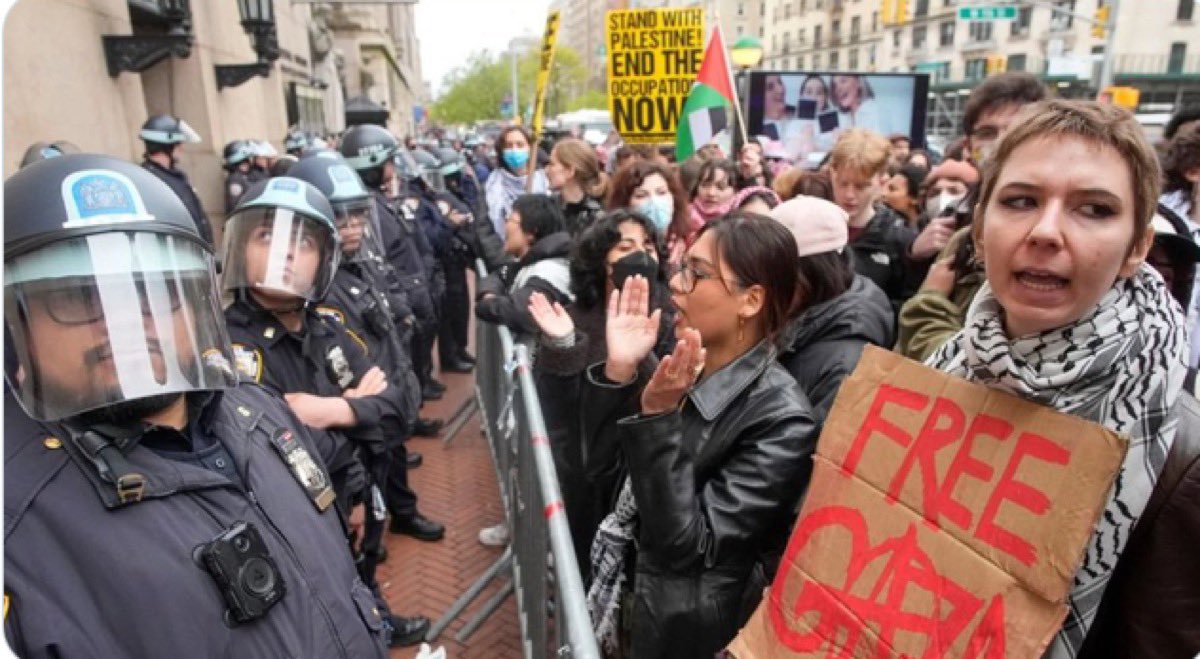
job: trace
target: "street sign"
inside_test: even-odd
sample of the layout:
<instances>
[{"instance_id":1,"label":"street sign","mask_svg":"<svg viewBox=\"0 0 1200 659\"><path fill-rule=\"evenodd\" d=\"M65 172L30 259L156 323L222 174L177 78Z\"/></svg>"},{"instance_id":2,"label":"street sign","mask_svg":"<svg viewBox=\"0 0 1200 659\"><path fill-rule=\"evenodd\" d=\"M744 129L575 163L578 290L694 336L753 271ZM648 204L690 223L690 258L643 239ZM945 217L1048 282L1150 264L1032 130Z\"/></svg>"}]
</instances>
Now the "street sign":
<instances>
[{"instance_id":1,"label":"street sign","mask_svg":"<svg viewBox=\"0 0 1200 659\"><path fill-rule=\"evenodd\" d=\"M1017 18L1018 9L1016 6L1007 5L1003 6L968 6L958 7L957 16L959 20L976 21L1013 20Z\"/></svg>"}]
</instances>

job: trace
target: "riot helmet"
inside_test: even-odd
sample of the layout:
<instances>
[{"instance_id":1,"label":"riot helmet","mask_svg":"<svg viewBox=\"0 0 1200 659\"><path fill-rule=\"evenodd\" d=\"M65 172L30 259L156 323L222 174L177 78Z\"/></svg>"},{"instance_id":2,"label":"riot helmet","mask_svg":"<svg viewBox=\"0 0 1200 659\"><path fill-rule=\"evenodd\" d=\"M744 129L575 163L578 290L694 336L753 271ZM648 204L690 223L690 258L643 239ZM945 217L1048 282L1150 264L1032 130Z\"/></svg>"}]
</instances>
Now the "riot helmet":
<instances>
[{"instance_id":1,"label":"riot helmet","mask_svg":"<svg viewBox=\"0 0 1200 659\"><path fill-rule=\"evenodd\" d=\"M306 134L298 130L292 130L286 136L284 142L285 151L290 154L298 157L307 148L309 143Z\"/></svg>"},{"instance_id":2,"label":"riot helmet","mask_svg":"<svg viewBox=\"0 0 1200 659\"><path fill-rule=\"evenodd\" d=\"M465 165L465 160L463 155L458 151L452 148L446 147L441 147L436 150L435 154L441 165L440 171L443 177L448 177L461 173Z\"/></svg>"},{"instance_id":3,"label":"riot helmet","mask_svg":"<svg viewBox=\"0 0 1200 659\"><path fill-rule=\"evenodd\" d=\"M147 148L151 145L172 145L184 143L199 143L202 139L184 120L168 115L155 115L146 120L139 132L140 139L147 143Z\"/></svg>"},{"instance_id":4,"label":"riot helmet","mask_svg":"<svg viewBox=\"0 0 1200 659\"><path fill-rule=\"evenodd\" d=\"M421 179L421 166L409 150L405 149L399 149L393 156L393 162L396 174L404 183L412 183Z\"/></svg>"},{"instance_id":5,"label":"riot helmet","mask_svg":"<svg viewBox=\"0 0 1200 659\"><path fill-rule=\"evenodd\" d=\"M245 140L235 140L230 142L224 147L223 154L223 158L224 166L227 171L233 171L240 163L245 162L253 156L253 149L251 143Z\"/></svg>"},{"instance_id":6,"label":"riot helmet","mask_svg":"<svg viewBox=\"0 0 1200 659\"><path fill-rule=\"evenodd\" d=\"M369 188L376 189L381 188L385 181L384 169L399 147L398 141L390 132L379 126L368 124L361 124L349 128L341 140L340 151L349 166L358 172L363 181Z\"/></svg>"},{"instance_id":7,"label":"riot helmet","mask_svg":"<svg viewBox=\"0 0 1200 659\"><path fill-rule=\"evenodd\" d=\"M295 156L285 153L278 157L271 167L270 174L273 177L286 176L291 168L298 160Z\"/></svg>"},{"instance_id":8,"label":"riot helmet","mask_svg":"<svg viewBox=\"0 0 1200 659\"><path fill-rule=\"evenodd\" d=\"M332 208L320 191L307 182L287 176L260 181L246 192L226 223L224 245L222 253L224 291L253 292L260 298L289 304L298 299L304 304L322 299L327 292L339 262L340 252ZM278 305L271 310L284 310Z\"/></svg>"},{"instance_id":9,"label":"riot helmet","mask_svg":"<svg viewBox=\"0 0 1200 659\"><path fill-rule=\"evenodd\" d=\"M31 164L47 159L65 155L64 151L58 146L54 144L46 142L36 142L29 147L25 152L18 167L23 168Z\"/></svg>"},{"instance_id":10,"label":"riot helmet","mask_svg":"<svg viewBox=\"0 0 1200 659\"><path fill-rule=\"evenodd\" d=\"M377 219L375 215L375 205L367 189L355 171L348 166L342 156L334 151L326 149L303 157L290 171L288 175L314 185L326 198L332 207L336 226L340 237L343 256L352 262L384 255L376 235Z\"/></svg>"},{"instance_id":11,"label":"riot helmet","mask_svg":"<svg viewBox=\"0 0 1200 659\"><path fill-rule=\"evenodd\" d=\"M5 375L22 408L35 420L60 421L93 411L157 410L184 392L227 388L237 384L216 283L213 256L183 203L164 182L140 167L107 155L79 154L49 158L23 168L5 182L4 205L5 240L5 329L8 340Z\"/></svg>"},{"instance_id":12,"label":"riot helmet","mask_svg":"<svg viewBox=\"0 0 1200 659\"><path fill-rule=\"evenodd\" d=\"M419 168L420 179L428 189L437 192L445 192L445 184L441 168L441 162L435 156L425 149L414 149L411 153Z\"/></svg>"}]
</instances>

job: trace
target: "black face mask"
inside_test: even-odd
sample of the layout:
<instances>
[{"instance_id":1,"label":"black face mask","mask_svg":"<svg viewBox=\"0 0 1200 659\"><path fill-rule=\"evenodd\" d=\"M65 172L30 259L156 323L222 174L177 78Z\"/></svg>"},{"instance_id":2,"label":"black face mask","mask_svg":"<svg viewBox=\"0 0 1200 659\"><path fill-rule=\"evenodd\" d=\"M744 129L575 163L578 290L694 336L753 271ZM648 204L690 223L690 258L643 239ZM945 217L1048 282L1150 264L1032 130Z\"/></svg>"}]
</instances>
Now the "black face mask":
<instances>
[{"instance_id":1,"label":"black face mask","mask_svg":"<svg viewBox=\"0 0 1200 659\"><path fill-rule=\"evenodd\" d=\"M649 281L651 292L656 287L658 277L659 265L646 251L637 251L623 257L612 264L612 273L611 278L615 289L621 289L628 278L634 275L641 275Z\"/></svg>"}]
</instances>

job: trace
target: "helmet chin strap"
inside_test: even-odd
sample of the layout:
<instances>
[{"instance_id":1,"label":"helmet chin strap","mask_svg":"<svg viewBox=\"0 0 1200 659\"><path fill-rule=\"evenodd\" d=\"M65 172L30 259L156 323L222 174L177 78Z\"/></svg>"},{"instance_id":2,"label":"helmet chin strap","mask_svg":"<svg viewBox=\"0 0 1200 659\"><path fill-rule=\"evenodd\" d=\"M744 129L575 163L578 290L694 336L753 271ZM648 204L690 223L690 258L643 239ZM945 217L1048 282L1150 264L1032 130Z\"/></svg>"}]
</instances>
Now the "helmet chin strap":
<instances>
[{"instance_id":1,"label":"helmet chin strap","mask_svg":"<svg viewBox=\"0 0 1200 659\"><path fill-rule=\"evenodd\" d=\"M275 305L266 303L261 296L253 296L254 301L265 310L273 314L285 314L301 312L307 307L308 301L303 298L297 298L297 302L293 305ZM240 289L246 293L253 293L253 288Z\"/></svg>"}]
</instances>

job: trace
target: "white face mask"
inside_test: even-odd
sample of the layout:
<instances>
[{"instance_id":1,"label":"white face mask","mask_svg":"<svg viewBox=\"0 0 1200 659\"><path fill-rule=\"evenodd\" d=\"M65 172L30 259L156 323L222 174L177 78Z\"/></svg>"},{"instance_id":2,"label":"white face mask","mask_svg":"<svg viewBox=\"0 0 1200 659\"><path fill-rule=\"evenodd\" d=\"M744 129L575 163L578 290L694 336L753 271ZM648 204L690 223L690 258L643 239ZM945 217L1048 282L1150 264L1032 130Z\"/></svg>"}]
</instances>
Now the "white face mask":
<instances>
[{"instance_id":1,"label":"white face mask","mask_svg":"<svg viewBox=\"0 0 1200 659\"><path fill-rule=\"evenodd\" d=\"M927 207L930 212L930 217L939 217L949 207L956 204L962 200L965 195L955 195L947 192L943 192L934 198L930 198L927 202Z\"/></svg>"}]
</instances>

